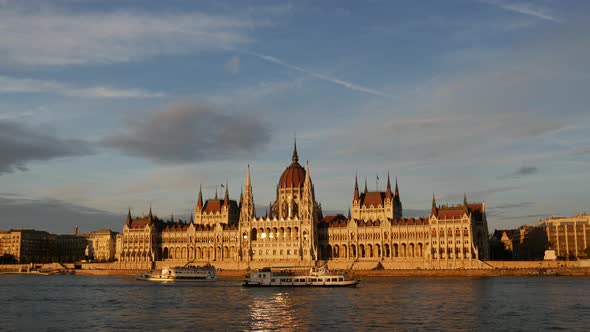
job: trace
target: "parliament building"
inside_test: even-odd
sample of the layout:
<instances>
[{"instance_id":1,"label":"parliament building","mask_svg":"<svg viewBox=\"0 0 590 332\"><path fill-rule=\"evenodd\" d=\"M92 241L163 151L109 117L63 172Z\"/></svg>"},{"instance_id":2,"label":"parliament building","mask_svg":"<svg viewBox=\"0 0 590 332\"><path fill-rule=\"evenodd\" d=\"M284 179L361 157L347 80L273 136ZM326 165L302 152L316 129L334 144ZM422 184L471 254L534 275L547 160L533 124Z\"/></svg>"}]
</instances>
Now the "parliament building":
<instances>
[{"instance_id":1,"label":"parliament building","mask_svg":"<svg viewBox=\"0 0 590 332\"><path fill-rule=\"evenodd\" d=\"M489 257L488 236L485 203L469 203L465 196L463 203L455 206L437 205L433 194L431 214L421 218L404 218L397 178L393 190L388 176L386 190L373 192L367 190L366 181L362 193L355 179L349 216L339 215L324 216L317 200L308 164L303 167L299 162L296 144L294 144L291 162L279 178L275 198L265 216L256 216L253 189L251 184L250 165L246 171L245 183L239 201L230 200L227 185L223 196L205 200L200 188L191 221L163 220L153 215L150 207L148 215L134 218L128 212L125 224L117 242L117 257L122 265L199 263L210 263L226 269L243 269L268 266L308 266L325 262L338 268L356 268L361 269L384 268L473 268Z\"/></svg>"}]
</instances>

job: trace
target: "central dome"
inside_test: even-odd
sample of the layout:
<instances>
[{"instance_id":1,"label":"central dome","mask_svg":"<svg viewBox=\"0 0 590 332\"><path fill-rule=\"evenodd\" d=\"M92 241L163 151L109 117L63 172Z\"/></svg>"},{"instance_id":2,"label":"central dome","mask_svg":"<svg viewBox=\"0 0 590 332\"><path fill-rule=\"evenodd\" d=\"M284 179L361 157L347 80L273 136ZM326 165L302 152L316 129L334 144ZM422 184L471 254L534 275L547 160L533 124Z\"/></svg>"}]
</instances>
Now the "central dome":
<instances>
[{"instance_id":1,"label":"central dome","mask_svg":"<svg viewBox=\"0 0 590 332\"><path fill-rule=\"evenodd\" d=\"M279 183L279 188L301 188L304 184L306 171L298 162L298 158L296 146L296 142L295 142L293 151L292 162L281 175Z\"/></svg>"},{"instance_id":2,"label":"central dome","mask_svg":"<svg viewBox=\"0 0 590 332\"><path fill-rule=\"evenodd\" d=\"M279 188L299 188L303 187L305 179L305 171L303 167L297 162L293 162L290 166L289 165L282 174L280 178L279 184Z\"/></svg>"}]
</instances>

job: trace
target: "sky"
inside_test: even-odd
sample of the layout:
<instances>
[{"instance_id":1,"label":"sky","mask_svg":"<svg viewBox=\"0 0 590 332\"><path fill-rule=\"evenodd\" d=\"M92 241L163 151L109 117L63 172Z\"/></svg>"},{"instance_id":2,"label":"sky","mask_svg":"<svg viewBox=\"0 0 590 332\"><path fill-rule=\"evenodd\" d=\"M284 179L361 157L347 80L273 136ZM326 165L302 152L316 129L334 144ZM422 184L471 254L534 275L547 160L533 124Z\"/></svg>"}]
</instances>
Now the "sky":
<instances>
[{"instance_id":1,"label":"sky","mask_svg":"<svg viewBox=\"0 0 590 332\"><path fill-rule=\"evenodd\" d=\"M352 201L355 175L372 190L384 190L388 173L398 181L405 216L427 215L434 194L439 204L461 204L465 193L469 201L485 201L490 231L534 223L547 216L567 216L588 212L590 176L590 33L590 2L582 0L314 1L102 1L80 0L46 1L0 1L0 229L29 228L69 234L77 224L83 233L105 228L121 231L128 208L135 217L147 213L151 205L154 215L188 219L201 186L205 198L211 198L226 185L232 198L237 200L250 164L255 204L261 214L273 199L280 175L290 163L295 136L301 164L308 162L317 199L326 213L347 213Z\"/></svg>"}]
</instances>

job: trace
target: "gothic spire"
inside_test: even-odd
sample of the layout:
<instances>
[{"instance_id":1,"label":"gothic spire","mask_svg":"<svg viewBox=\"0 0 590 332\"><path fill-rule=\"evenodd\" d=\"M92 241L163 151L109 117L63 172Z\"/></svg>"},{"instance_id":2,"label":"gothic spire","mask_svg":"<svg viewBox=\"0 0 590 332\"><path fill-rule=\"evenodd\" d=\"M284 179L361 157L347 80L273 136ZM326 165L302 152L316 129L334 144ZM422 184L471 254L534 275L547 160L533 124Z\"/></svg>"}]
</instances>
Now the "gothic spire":
<instances>
[{"instance_id":1,"label":"gothic spire","mask_svg":"<svg viewBox=\"0 0 590 332\"><path fill-rule=\"evenodd\" d=\"M353 200L357 201L359 200L359 196L358 181L356 173L355 176L355 180L354 195Z\"/></svg>"},{"instance_id":2,"label":"gothic spire","mask_svg":"<svg viewBox=\"0 0 590 332\"><path fill-rule=\"evenodd\" d=\"M250 165L248 164L247 168L246 181L246 189L247 191L250 187L251 188L250 170Z\"/></svg>"},{"instance_id":3,"label":"gothic spire","mask_svg":"<svg viewBox=\"0 0 590 332\"><path fill-rule=\"evenodd\" d=\"M129 206L128 213L126 219L126 223L129 227L131 224L132 220L130 211L130 207Z\"/></svg>"},{"instance_id":4,"label":"gothic spire","mask_svg":"<svg viewBox=\"0 0 590 332\"><path fill-rule=\"evenodd\" d=\"M197 203L197 207L200 209L202 209L203 205L202 193L202 189L201 185L200 185L198 197Z\"/></svg>"},{"instance_id":5,"label":"gothic spire","mask_svg":"<svg viewBox=\"0 0 590 332\"><path fill-rule=\"evenodd\" d=\"M395 198L396 196L399 200L399 190L397 176L396 177L395 192Z\"/></svg>"},{"instance_id":6,"label":"gothic spire","mask_svg":"<svg viewBox=\"0 0 590 332\"><path fill-rule=\"evenodd\" d=\"M365 194L368 192L367 185L367 181L365 177L365 185L364 192Z\"/></svg>"},{"instance_id":7,"label":"gothic spire","mask_svg":"<svg viewBox=\"0 0 590 332\"><path fill-rule=\"evenodd\" d=\"M297 163L298 162L298 158L296 142L296 138L294 138L294 147L293 151L292 160L293 163Z\"/></svg>"},{"instance_id":8,"label":"gothic spire","mask_svg":"<svg viewBox=\"0 0 590 332\"><path fill-rule=\"evenodd\" d=\"M150 222L150 224L153 219L152 210L151 205L150 205L148 217Z\"/></svg>"},{"instance_id":9,"label":"gothic spire","mask_svg":"<svg viewBox=\"0 0 590 332\"><path fill-rule=\"evenodd\" d=\"M466 208L468 204L468 202L466 197L466 193L464 191L464 202L463 203Z\"/></svg>"},{"instance_id":10,"label":"gothic spire","mask_svg":"<svg viewBox=\"0 0 590 332\"><path fill-rule=\"evenodd\" d=\"M217 200L218 200L218 196L217 185L216 188L215 195L214 199Z\"/></svg>"},{"instance_id":11,"label":"gothic spire","mask_svg":"<svg viewBox=\"0 0 590 332\"><path fill-rule=\"evenodd\" d=\"M385 198L390 200L392 197L391 187L390 182L390 177L389 172L388 170L387 181L386 194Z\"/></svg>"},{"instance_id":12,"label":"gothic spire","mask_svg":"<svg viewBox=\"0 0 590 332\"><path fill-rule=\"evenodd\" d=\"M229 206L229 202L228 185L226 181L225 189L224 202L224 206Z\"/></svg>"},{"instance_id":13,"label":"gothic spire","mask_svg":"<svg viewBox=\"0 0 590 332\"><path fill-rule=\"evenodd\" d=\"M435 194L433 193L432 201L431 214L433 215L437 215L437 209L436 205Z\"/></svg>"}]
</instances>

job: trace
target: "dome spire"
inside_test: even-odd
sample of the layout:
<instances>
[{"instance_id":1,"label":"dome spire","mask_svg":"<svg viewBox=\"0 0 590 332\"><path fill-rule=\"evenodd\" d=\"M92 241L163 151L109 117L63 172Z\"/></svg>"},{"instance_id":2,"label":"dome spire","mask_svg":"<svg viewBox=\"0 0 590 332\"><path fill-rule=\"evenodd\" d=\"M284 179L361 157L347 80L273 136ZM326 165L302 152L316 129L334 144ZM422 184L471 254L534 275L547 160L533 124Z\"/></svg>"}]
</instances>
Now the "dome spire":
<instances>
[{"instance_id":1,"label":"dome spire","mask_svg":"<svg viewBox=\"0 0 590 332\"><path fill-rule=\"evenodd\" d=\"M296 136L294 139L294 146L292 158L292 162L294 163L298 163L298 158L296 142Z\"/></svg>"}]
</instances>

